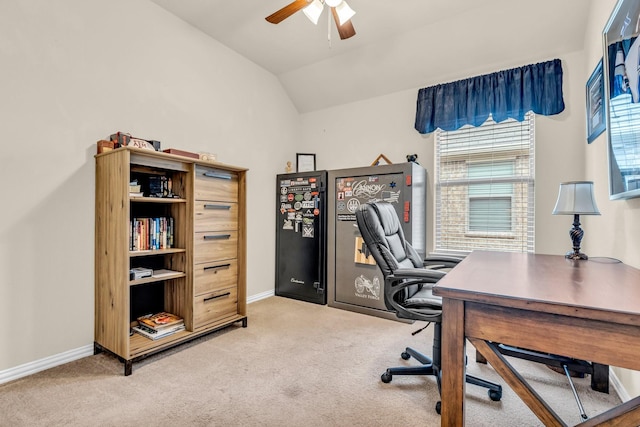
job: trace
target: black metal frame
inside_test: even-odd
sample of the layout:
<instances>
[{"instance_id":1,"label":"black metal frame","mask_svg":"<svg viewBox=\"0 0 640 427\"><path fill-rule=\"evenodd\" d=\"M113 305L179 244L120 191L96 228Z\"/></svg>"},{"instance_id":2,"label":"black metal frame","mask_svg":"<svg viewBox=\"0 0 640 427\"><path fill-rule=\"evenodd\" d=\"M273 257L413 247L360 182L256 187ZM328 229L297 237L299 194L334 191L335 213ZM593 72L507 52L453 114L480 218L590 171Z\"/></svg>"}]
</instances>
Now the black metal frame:
<instances>
[{"instance_id":1,"label":"black metal frame","mask_svg":"<svg viewBox=\"0 0 640 427\"><path fill-rule=\"evenodd\" d=\"M417 307L413 306L409 307L403 305L408 288L415 294L417 286L421 290L427 290L441 279L446 274L443 269L454 267L461 259L450 257L440 257L421 260L417 253L405 239L401 227L397 233L398 240L395 244L402 244L407 256L414 268L398 268L399 261L391 251L391 247L386 235L382 236L379 230L395 229L394 218L398 220L394 208L386 203L379 202L362 205L356 213L356 220L362 236L384 277L384 297L387 308L396 313L397 318L434 322L434 335L431 358L409 347L400 355L405 361L413 357L422 364L417 366L390 367L382 374L381 379L385 384L392 380L393 375L432 375L436 377L439 394L441 390L441 333L442 311L441 299L436 297ZM502 396L502 386L467 374L466 379L467 383L487 388L490 399L498 402ZM439 400L435 405L436 412L440 413L441 403Z\"/></svg>"}]
</instances>

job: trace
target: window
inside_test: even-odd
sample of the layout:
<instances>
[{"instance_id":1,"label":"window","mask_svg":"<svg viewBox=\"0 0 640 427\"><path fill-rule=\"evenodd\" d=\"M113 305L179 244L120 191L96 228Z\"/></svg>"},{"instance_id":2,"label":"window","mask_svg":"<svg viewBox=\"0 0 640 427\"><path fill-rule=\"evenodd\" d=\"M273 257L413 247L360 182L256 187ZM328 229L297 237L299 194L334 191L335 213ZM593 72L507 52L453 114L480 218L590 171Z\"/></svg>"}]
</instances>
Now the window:
<instances>
[{"instance_id":1,"label":"window","mask_svg":"<svg viewBox=\"0 0 640 427\"><path fill-rule=\"evenodd\" d=\"M491 118L478 127L467 126L455 131L436 130L436 232L435 253L466 253L476 249L495 250L515 252L534 252L534 114L529 112L522 123L511 119L496 124Z\"/></svg>"}]
</instances>

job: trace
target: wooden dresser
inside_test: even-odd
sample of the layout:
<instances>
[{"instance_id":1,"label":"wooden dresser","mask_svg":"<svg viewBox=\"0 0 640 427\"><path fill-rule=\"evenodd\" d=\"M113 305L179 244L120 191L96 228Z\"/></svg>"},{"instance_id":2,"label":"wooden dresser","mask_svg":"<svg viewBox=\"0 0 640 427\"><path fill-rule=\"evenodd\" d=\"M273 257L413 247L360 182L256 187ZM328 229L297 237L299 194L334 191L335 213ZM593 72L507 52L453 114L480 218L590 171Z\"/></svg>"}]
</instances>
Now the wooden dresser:
<instances>
[{"instance_id":1,"label":"wooden dresser","mask_svg":"<svg viewBox=\"0 0 640 427\"><path fill-rule=\"evenodd\" d=\"M114 354L124 362L125 375L131 375L133 362L150 355L239 322L247 327L246 304L246 169L215 162L210 162L149 150L124 147L96 155L95 262L95 353L105 350ZM184 319L185 329L159 339L150 339L132 331L138 317L158 312L169 312ZM153 277L135 278L130 275L131 270L138 267L154 270ZM130 182L137 182L141 187L142 196L131 192ZM164 192L156 190L160 184Z\"/></svg>"}]
</instances>

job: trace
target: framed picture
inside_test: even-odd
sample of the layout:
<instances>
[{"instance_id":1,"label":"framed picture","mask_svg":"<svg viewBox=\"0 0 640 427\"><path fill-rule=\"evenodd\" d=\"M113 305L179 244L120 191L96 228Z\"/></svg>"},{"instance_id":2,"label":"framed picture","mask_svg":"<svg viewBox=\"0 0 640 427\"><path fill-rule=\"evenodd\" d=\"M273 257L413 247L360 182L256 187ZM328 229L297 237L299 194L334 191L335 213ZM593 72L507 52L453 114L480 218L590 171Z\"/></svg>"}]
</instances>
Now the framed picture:
<instances>
[{"instance_id":1,"label":"framed picture","mask_svg":"<svg viewBox=\"0 0 640 427\"><path fill-rule=\"evenodd\" d=\"M315 154L303 153L296 153L296 172L303 172L314 171L316 167L316 158Z\"/></svg>"},{"instance_id":2,"label":"framed picture","mask_svg":"<svg viewBox=\"0 0 640 427\"><path fill-rule=\"evenodd\" d=\"M640 0L618 0L603 31L603 57L605 130L607 145L609 197L612 200L636 198L640 197L640 158L637 154L640 149L640 133L636 131L640 125L640 115L638 111L640 103L640 92L638 88L639 73L637 69L640 40L638 33L637 24L640 19Z\"/></svg>"},{"instance_id":3,"label":"framed picture","mask_svg":"<svg viewBox=\"0 0 640 427\"><path fill-rule=\"evenodd\" d=\"M605 130L605 111L603 107L604 95L603 63L601 59L586 83L586 128L587 140L589 144Z\"/></svg>"}]
</instances>

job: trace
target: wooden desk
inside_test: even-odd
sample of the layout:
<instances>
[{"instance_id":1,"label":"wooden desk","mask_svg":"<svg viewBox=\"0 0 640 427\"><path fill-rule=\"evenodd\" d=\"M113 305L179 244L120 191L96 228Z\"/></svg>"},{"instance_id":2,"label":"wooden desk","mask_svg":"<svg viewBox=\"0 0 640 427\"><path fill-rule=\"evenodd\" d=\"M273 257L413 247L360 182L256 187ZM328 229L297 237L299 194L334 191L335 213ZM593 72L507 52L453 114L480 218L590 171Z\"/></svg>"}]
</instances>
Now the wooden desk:
<instances>
[{"instance_id":1,"label":"wooden desk","mask_svg":"<svg viewBox=\"0 0 640 427\"><path fill-rule=\"evenodd\" d=\"M465 337L483 354L494 368L546 426L562 426L566 425L493 346L492 342L501 343L640 371L640 270L606 259L568 260L561 256L476 251L472 253L434 286L434 294L443 297L442 369L442 407L441 426L464 426L465 366ZM640 425L640 396L583 423L579 426L610 425Z\"/></svg>"}]
</instances>

